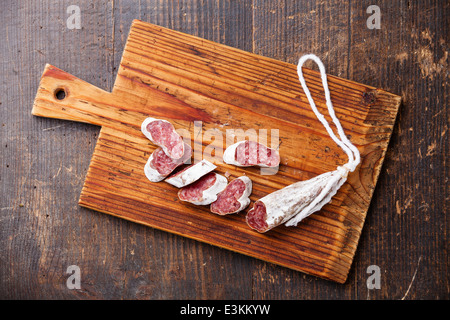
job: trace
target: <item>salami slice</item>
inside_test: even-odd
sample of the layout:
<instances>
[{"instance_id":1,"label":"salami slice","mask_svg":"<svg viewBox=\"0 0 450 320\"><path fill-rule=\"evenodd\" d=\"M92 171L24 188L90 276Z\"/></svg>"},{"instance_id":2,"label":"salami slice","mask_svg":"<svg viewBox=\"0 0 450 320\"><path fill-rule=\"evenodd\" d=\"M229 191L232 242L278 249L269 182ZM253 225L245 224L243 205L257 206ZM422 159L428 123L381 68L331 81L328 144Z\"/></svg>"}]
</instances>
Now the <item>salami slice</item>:
<instances>
[{"instance_id":1,"label":"salami slice","mask_svg":"<svg viewBox=\"0 0 450 320\"><path fill-rule=\"evenodd\" d=\"M155 144L162 148L166 154L170 157L174 159L180 159L184 154L184 143L182 138L175 130L175 129L171 123L165 120L162 120L149 117L142 122L141 129L142 133L151 141Z\"/></svg>"},{"instance_id":2,"label":"salami slice","mask_svg":"<svg viewBox=\"0 0 450 320\"><path fill-rule=\"evenodd\" d=\"M196 181L208 173L214 170L216 166L210 162L205 159L195 164L193 164L174 174L168 177L165 181L170 184L176 187L181 188L186 186Z\"/></svg>"},{"instance_id":3,"label":"salami slice","mask_svg":"<svg viewBox=\"0 0 450 320\"><path fill-rule=\"evenodd\" d=\"M230 164L242 167L256 166L265 167L277 167L280 162L280 156L278 151L274 149L265 146L257 142L253 141L244 140L236 143L228 147L225 151L223 157L224 162Z\"/></svg>"},{"instance_id":4,"label":"salami slice","mask_svg":"<svg viewBox=\"0 0 450 320\"><path fill-rule=\"evenodd\" d=\"M321 209L336 193L342 184L346 181L347 171L341 167L336 170L331 172L327 172L309 180L295 183L274 192L256 201L253 207L247 214L246 220L248 225L252 228L262 233L286 222L286 226L294 225L311 214Z\"/></svg>"},{"instance_id":5,"label":"salami slice","mask_svg":"<svg viewBox=\"0 0 450 320\"><path fill-rule=\"evenodd\" d=\"M249 205L250 201L249 197L252 191L252 183L250 179L246 176L241 176L230 182L224 190L218 194L216 201L211 204L210 208L211 212L221 215L225 215L229 214L236 213L244 209Z\"/></svg>"},{"instance_id":6,"label":"salami slice","mask_svg":"<svg viewBox=\"0 0 450 320\"><path fill-rule=\"evenodd\" d=\"M196 205L209 205L217 199L217 194L223 190L227 185L227 179L223 176L214 172L210 172L195 182L183 188L178 192L178 196L180 200L192 203Z\"/></svg>"},{"instance_id":7,"label":"salami slice","mask_svg":"<svg viewBox=\"0 0 450 320\"><path fill-rule=\"evenodd\" d=\"M164 151L161 147L158 147L152 154L149 158L144 168L145 176L152 182L157 182L161 181L165 178L171 173L179 166L186 162L191 158L192 152L192 148L187 144L185 144L184 149L184 154L182 158L175 160L169 157Z\"/></svg>"}]
</instances>

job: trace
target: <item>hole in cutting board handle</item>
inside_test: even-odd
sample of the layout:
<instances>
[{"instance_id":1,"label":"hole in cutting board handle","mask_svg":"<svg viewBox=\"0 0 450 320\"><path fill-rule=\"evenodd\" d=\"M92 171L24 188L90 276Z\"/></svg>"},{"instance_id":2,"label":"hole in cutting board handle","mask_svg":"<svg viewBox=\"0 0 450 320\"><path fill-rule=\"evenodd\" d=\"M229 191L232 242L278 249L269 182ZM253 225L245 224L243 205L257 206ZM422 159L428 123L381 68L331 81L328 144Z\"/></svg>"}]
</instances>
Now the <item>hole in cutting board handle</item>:
<instances>
[{"instance_id":1,"label":"hole in cutting board handle","mask_svg":"<svg viewBox=\"0 0 450 320\"><path fill-rule=\"evenodd\" d=\"M67 94L67 92L65 88L58 88L54 91L54 95L57 100L62 100L66 98Z\"/></svg>"}]
</instances>

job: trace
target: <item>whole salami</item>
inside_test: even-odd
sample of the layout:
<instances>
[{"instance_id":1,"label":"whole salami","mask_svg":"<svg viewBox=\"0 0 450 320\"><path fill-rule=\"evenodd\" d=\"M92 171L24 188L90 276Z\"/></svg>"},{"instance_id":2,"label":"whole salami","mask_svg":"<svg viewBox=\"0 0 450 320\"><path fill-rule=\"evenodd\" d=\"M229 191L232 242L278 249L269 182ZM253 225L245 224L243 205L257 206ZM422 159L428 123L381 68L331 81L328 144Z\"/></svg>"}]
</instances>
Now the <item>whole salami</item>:
<instances>
[{"instance_id":1,"label":"whole salami","mask_svg":"<svg viewBox=\"0 0 450 320\"><path fill-rule=\"evenodd\" d=\"M192 152L192 148L186 143L184 148L185 152L182 158L176 160L171 158L167 156L163 149L159 147L152 153L147 162L144 168L145 176L152 182L157 182L161 181L165 178L171 173L179 166L186 162L191 158Z\"/></svg>"},{"instance_id":2,"label":"whole salami","mask_svg":"<svg viewBox=\"0 0 450 320\"><path fill-rule=\"evenodd\" d=\"M287 222L286 226L294 225L311 214L321 209L336 193L342 184L346 181L347 171L340 166L338 170L324 173L309 180L297 182L274 192L256 201L253 207L247 214L246 220L248 225L259 232L265 232L279 225Z\"/></svg>"},{"instance_id":3,"label":"whole salami","mask_svg":"<svg viewBox=\"0 0 450 320\"><path fill-rule=\"evenodd\" d=\"M223 190L227 185L227 179L223 176L214 172L210 172L195 182L187 186L180 189L178 193L179 199L183 201L189 202L196 205L208 205L217 200L217 194Z\"/></svg>"},{"instance_id":4,"label":"whole salami","mask_svg":"<svg viewBox=\"0 0 450 320\"><path fill-rule=\"evenodd\" d=\"M196 181L208 173L214 170L216 166L207 160L205 159L195 164L193 164L185 168L180 171L175 173L168 177L165 181L170 184L176 187L181 188L186 186Z\"/></svg>"},{"instance_id":5,"label":"whole salami","mask_svg":"<svg viewBox=\"0 0 450 320\"><path fill-rule=\"evenodd\" d=\"M257 142L253 141L244 140L236 143L228 147L225 151L223 157L224 162L230 164L242 167L256 166L265 167L277 167L280 162L280 156L278 151L274 149L265 146Z\"/></svg>"},{"instance_id":6,"label":"whole salami","mask_svg":"<svg viewBox=\"0 0 450 320\"><path fill-rule=\"evenodd\" d=\"M221 215L225 215L229 214L236 213L244 209L249 205L250 201L249 197L252 191L252 183L250 179L246 176L242 176L237 178L228 184L224 190L218 194L216 201L211 204L210 209L211 212Z\"/></svg>"},{"instance_id":7,"label":"whole salami","mask_svg":"<svg viewBox=\"0 0 450 320\"><path fill-rule=\"evenodd\" d=\"M175 129L171 123L165 120L162 120L149 117L145 119L141 125L141 130L144 135L151 141L155 144L161 147L168 156L173 159L179 159L183 157L184 153L184 143L182 138L175 130Z\"/></svg>"}]
</instances>

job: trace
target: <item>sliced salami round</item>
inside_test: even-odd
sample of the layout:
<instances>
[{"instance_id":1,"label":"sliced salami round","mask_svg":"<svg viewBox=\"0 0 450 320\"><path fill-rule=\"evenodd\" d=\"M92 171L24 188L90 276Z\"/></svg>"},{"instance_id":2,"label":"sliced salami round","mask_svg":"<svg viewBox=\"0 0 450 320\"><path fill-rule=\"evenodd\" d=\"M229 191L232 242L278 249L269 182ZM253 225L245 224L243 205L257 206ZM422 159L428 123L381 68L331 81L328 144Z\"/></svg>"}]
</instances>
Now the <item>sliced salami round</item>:
<instances>
[{"instance_id":1,"label":"sliced salami round","mask_svg":"<svg viewBox=\"0 0 450 320\"><path fill-rule=\"evenodd\" d=\"M165 178L171 173L179 166L186 162L191 158L192 152L192 148L187 144L185 144L184 149L184 154L182 158L176 160L169 157L160 146L152 153L147 162L144 168L145 176L152 182L157 182L161 181Z\"/></svg>"},{"instance_id":2,"label":"sliced salami round","mask_svg":"<svg viewBox=\"0 0 450 320\"><path fill-rule=\"evenodd\" d=\"M155 144L162 148L167 155L173 159L179 159L183 157L184 153L184 143L182 138L175 130L172 124L168 121L149 117L142 122L141 129L142 133L151 141Z\"/></svg>"},{"instance_id":3,"label":"sliced salami round","mask_svg":"<svg viewBox=\"0 0 450 320\"><path fill-rule=\"evenodd\" d=\"M241 176L230 182L224 190L217 195L217 200L211 204L210 208L211 212L221 215L225 215L229 214L236 213L244 209L249 205L250 201L249 197L252 191L252 183L250 179L246 176Z\"/></svg>"},{"instance_id":4,"label":"sliced salami round","mask_svg":"<svg viewBox=\"0 0 450 320\"><path fill-rule=\"evenodd\" d=\"M180 200L184 201L189 202L196 205L209 205L217 199L217 194L223 190L227 185L227 179L223 176L214 172L210 172L195 182L183 188L178 192L178 196Z\"/></svg>"},{"instance_id":5,"label":"sliced salami round","mask_svg":"<svg viewBox=\"0 0 450 320\"><path fill-rule=\"evenodd\" d=\"M208 173L214 170L216 166L210 162L205 159L197 163L188 166L180 171L175 173L168 177L165 181L170 184L176 187L181 188L186 186L196 181Z\"/></svg>"},{"instance_id":6,"label":"sliced salami round","mask_svg":"<svg viewBox=\"0 0 450 320\"><path fill-rule=\"evenodd\" d=\"M225 151L223 157L224 162L230 164L242 167L256 166L265 167L277 167L280 162L280 156L278 151L274 149L267 147L260 143L253 141L244 140L236 143L228 147Z\"/></svg>"}]
</instances>

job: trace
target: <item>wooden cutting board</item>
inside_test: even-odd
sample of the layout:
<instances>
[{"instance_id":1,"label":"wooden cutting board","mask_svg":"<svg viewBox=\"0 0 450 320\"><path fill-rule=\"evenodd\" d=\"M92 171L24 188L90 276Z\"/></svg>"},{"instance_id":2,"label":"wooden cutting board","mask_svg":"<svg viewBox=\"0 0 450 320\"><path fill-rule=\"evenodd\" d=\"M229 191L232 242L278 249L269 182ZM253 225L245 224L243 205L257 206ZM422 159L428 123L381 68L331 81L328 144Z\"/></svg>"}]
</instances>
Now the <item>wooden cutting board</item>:
<instances>
[{"instance_id":1,"label":"wooden cutting board","mask_svg":"<svg viewBox=\"0 0 450 320\"><path fill-rule=\"evenodd\" d=\"M295 65L261 56L151 24L135 20L132 25L112 92L106 92L51 65L45 67L33 106L32 115L84 122L102 126L79 201L81 206L194 239L340 283L346 280L387 148L400 102L400 97L378 89L332 76L328 80L336 113L350 139L361 152L362 162L329 204L294 227L280 226L264 234L256 233L245 224L246 211L234 215L220 216L209 213L209 206L195 206L178 200L176 188L164 182L152 183L145 178L143 167L155 147L140 131L141 122L148 116L170 120L177 129L183 129L191 138L195 161L199 161L205 148L217 149L202 156L218 165L216 172L229 175L229 181L244 174L253 180L252 203L267 194L297 181L311 178L347 162L346 156L331 139L313 113L298 81ZM268 133L268 143L279 147L281 164L276 175L261 174L260 168L240 168L221 163L221 147L231 143L233 130L247 132ZM304 69L305 78L320 111L327 115L320 75L316 71ZM279 139L269 136L278 129Z\"/></svg>"}]
</instances>

